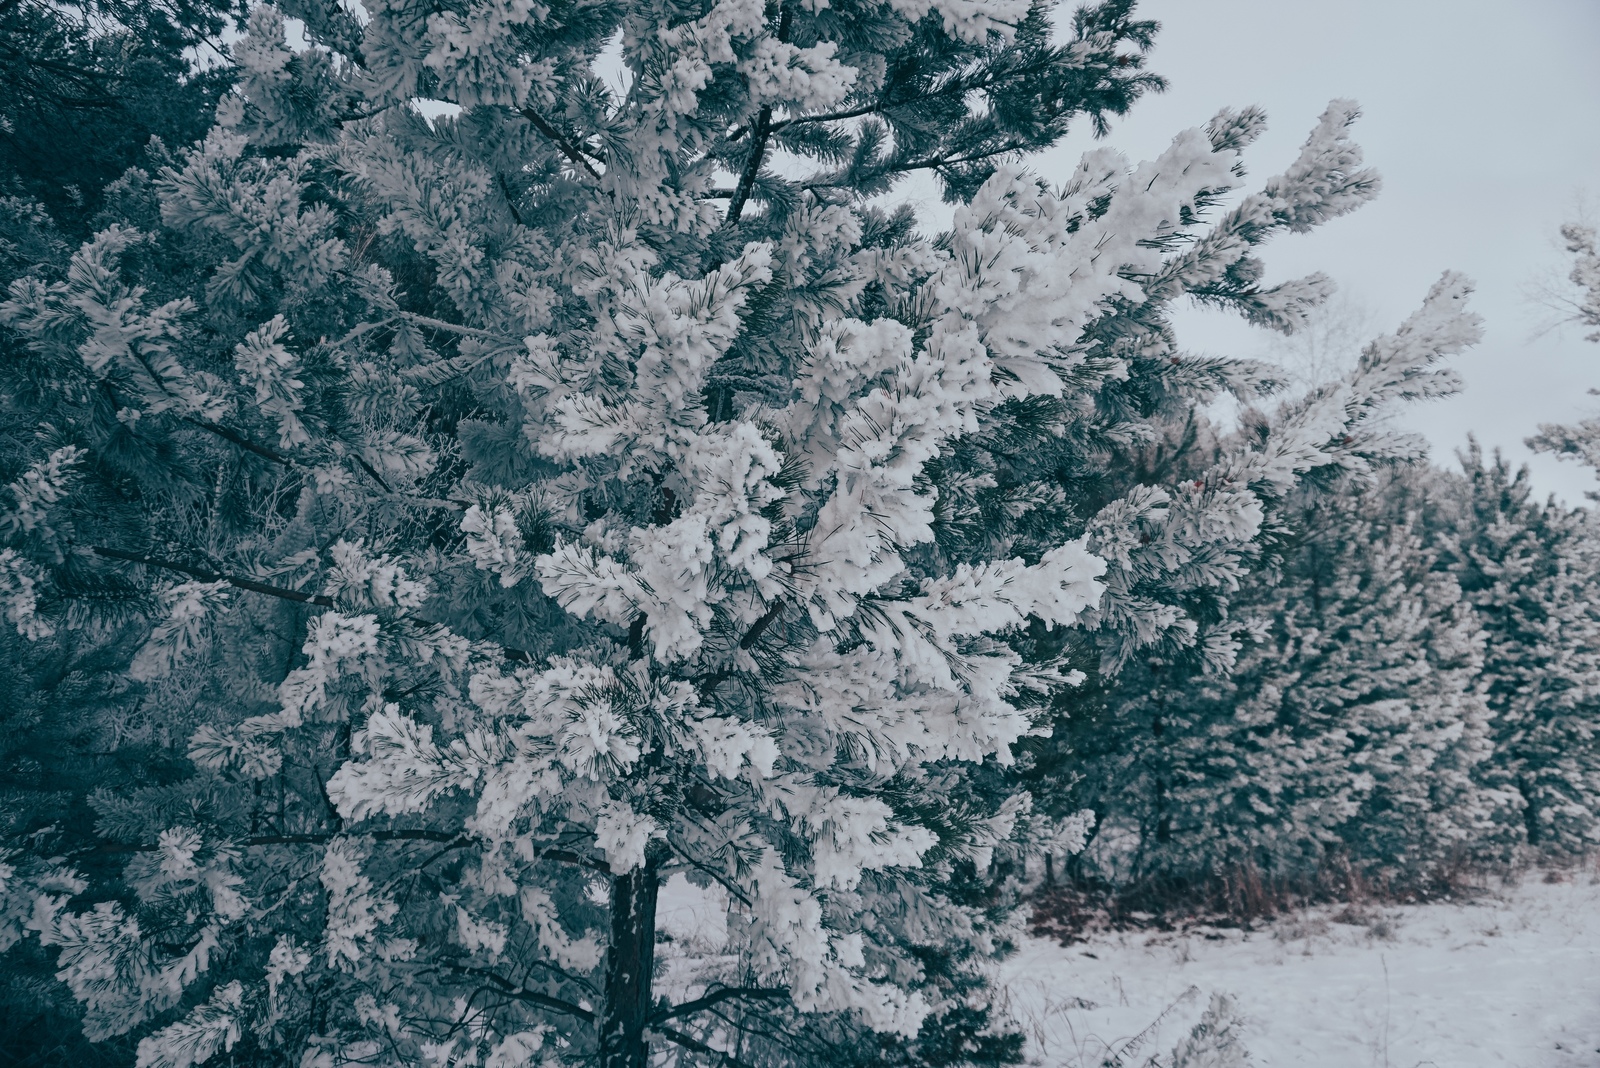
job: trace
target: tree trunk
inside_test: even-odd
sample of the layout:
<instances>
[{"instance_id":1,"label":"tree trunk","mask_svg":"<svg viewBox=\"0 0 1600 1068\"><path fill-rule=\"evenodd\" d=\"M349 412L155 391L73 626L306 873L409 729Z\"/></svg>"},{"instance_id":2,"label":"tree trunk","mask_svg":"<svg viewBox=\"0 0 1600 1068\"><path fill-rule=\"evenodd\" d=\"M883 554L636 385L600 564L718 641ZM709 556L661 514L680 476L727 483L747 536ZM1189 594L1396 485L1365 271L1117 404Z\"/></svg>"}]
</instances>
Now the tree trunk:
<instances>
[{"instance_id":1,"label":"tree trunk","mask_svg":"<svg viewBox=\"0 0 1600 1068\"><path fill-rule=\"evenodd\" d=\"M647 1022L653 1004L652 989L657 900L659 885L659 860L648 855L645 863L627 874L614 877L611 892L612 931L606 966L605 1002L600 1029L600 1068L648 1068Z\"/></svg>"}]
</instances>

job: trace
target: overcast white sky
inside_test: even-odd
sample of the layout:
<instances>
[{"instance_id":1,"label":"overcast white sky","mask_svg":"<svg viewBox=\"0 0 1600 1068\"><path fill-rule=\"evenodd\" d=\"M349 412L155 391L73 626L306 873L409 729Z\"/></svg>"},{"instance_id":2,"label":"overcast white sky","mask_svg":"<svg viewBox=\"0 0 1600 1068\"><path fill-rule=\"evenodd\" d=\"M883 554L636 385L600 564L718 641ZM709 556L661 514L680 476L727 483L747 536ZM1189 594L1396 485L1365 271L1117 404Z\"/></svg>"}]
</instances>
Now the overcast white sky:
<instances>
[{"instance_id":1,"label":"overcast white sky","mask_svg":"<svg viewBox=\"0 0 1600 1068\"><path fill-rule=\"evenodd\" d=\"M1585 468L1530 454L1521 442L1542 422L1571 420L1600 410L1600 399L1585 392L1600 385L1600 345L1584 342L1576 329L1532 338L1542 317L1524 296L1535 276L1567 268L1555 234L1582 193L1600 210L1600 0L1344 0L1337 4L1292 0L1140 0L1139 14L1162 22L1150 66L1170 80L1169 92L1142 100L1106 141L1136 161L1155 157L1179 130L1204 123L1220 106L1261 105L1269 113L1269 132L1249 150L1250 181L1258 183L1288 164L1330 98L1354 97L1365 110L1354 136L1385 180L1379 200L1308 235L1280 237L1264 251L1270 282L1323 270L1387 331L1401 322L1445 269L1461 270L1476 281L1475 309L1487 320L1485 341L1456 364L1468 383L1459 396L1415 407L1408 421L1432 440L1435 458L1449 461L1469 432L1533 467L1537 487L1577 503L1595 483ZM1219 314L1198 311L1181 315L1178 329L1186 347L1223 354L1260 356L1271 337ZM1035 165L1064 177L1089 142L1077 136Z\"/></svg>"}]
</instances>

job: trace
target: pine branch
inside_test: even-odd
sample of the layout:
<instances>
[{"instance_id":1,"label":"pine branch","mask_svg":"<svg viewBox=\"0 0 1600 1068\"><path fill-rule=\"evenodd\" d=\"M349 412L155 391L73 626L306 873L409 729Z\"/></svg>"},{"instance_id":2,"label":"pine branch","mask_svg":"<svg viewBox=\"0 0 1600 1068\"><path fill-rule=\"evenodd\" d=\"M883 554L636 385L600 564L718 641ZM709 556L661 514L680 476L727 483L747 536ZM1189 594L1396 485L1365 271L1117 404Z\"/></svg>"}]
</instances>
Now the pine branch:
<instances>
[{"instance_id":1,"label":"pine branch","mask_svg":"<svg viewBox=\"0 0 1600 1068\"><path fill-rule=\"evenodd\" d=\"M740 887L721 872L695 859L683 844L674 840L669 831L666 839L670 848L681 860L710 877L722 886L730 895L748 908L753 906L753 901Z\"/></svg>"},{"instance_id":2,"label":"pine branch","mask_svg":"<svg viewBox=\"0 0 1600 1068\"><path fill-rule=\"evenodd\" d=\"M725 987L698 999L665 1009L655 1014L651 1019L652 1026L660 1022L706 1010L725 1001L742 998L767 1000L785 999L790 996L788 991L779 989L744 987Z\"/></svg>"},{"instance_id":3,"label":"pine branch","mask_svg":"<svg viewBox=\"0 0 1600 1068\"><path fill-rule=\"evenodd\" d=\"M537 130L558 147L567 158L597 181L601 179L600 173L594 168L587 155L531 107L523 107L520 112Z\"/></svg>"},{"instance_id":4,"label":"pine branch","mask_svg":"<svg viewBox=\"0 0 1600 1068\"><path fill-rule=\"evenodd\" d=\"M406 877L419 873L430 866L436 861L457 850L462 849L475 843L470 836L462 835L456 837L425 857L419 862L410 865L405 869L398 872L383 886L382 892L386 893Z\"/></svg>"},{"instance_id":5,"label":"pine branch","mask_svg":"<svg viewBox=\"0 0 1600 1068\"><path fill-rule=\"evenodd\" d=\"M384 328L393 322L399 315L370 322L364 322L359 324L338 340L327 346L331 349L337 351L368 333Z\"/></svg>"},{"instance_id":6,"label":"pine branch","mask_svg":"<svg viewBox=\"0 0 1600 1068\"><path fill-rule=\"evenodd\" d=\"M717 1057L726 1068L749 1068L749 1066L724 1051L718 1050L676 1029L652 1023L651 1029L670 1041L686 1049L703 1054Z\"/></svg>"},{"instance_id":7,"label":"pine branch","mask_svg":"<svg viewBox=\"0 0 1600 1068\"><path fill-rule=\"evenodd\" d=\"M842 121L869 115L882 115L895 108L912 106L945 96L960 96L970 92L994 88L1007 82L1047 71L1058 62L1058 57L1052 56L1045 60L1012 68L1000 73L990 72L986 75L968 80L959 76L950 79L940 86L897 99L891 99L886 96L875 102L836 112L796 116L770 123L770 133L777 133L792 126ZM737 128L728 135L731 142L741 139L749 132L749 128Z\"/></svg>"},{"instance_id":8,"label":"pine branch","mask_svg":"<svg viewBox=\"0 0 1600 1068\"><path fill-rule=\"evenodd\" d=\"M767 143L771 133L771 106L763 106L759 113L755 129L754 146L748 157L737 185L732 194L726 216L726 224L731 226L738 222L751 193L763 159Z\"/></svg>"},{"instance_id":9,"label":"pine branch","mask_svg":"<svg viewBox=\"0 0 1600 1068\"><path fill-rule=\"evenodd\" d=\"M335 121L341 125L353 122L362 121L376 116L399 105L400 101L391 101L370 107L346 112L338 116Z\"/></svg>"},{"instance_id":10,"label":"pine branch","mask_svg":"<svg viewBox=\"0 0 1600 1068\"><path fill-rule=\"evenodd\" d=\"M510 339L488 330L467 326L409 312L400 312L399 316L410 322L423 327L460 335L495 340L510 344Z\"/></svg>"},{"instance_id":11,"label":"pine branch","mask_svg":"<svg viewBox=\"0 0 1600 1068\"><path fill-rule=\"evenodd\" d=\"M496 171L496 180L505 202L506 206L514 221L520 226L527 226L526 222L516 207L514 192L504 174Z\"/></svg>"},{"instance_id":12,"label":"pine branch","mask_svg":"<svg viewBox=\"0 0 1600 1068\"><path fill-rule=\"evenodd\" d=\"M392 829L358 832L375 841L419 841L444 843L448 848L461 848L469 845L483 843L483 839L473 835L421 829ZM350 837L352 832L341 831L334 833L264 836L246 839L245 845L294 844L323 844L337 837ZM609 873L609 867L598 861L564 849L533 849L535 857ZM426 862L437 859L437 855Z\"/></svg>"},{"instance_id":13,"label":"pine branch","mask_svg":"<svg viewBox=\"0 0 1600 1068\"><path fill-rule=\"evenodd\" d=\"M377 841L422 841L455 844L472 842L471 837L424 829L390 829L367 832L365 836ZM336 833L310 833L258 836L245 839L243 844L250 846L285 844L324 844L337 837L347 837L349 833L341 831Z\"/></svg>"},{"instance_id":14,"label":"pine branch","mask_svg":"<svg viewBox=\"0 0 1600 1068\"><path fill-rule=\"evenodd\" d=\"M351 457L380 487L387 494L393 494L393 490L370 463L356 453L352 453Z\"/></svg>"},{"instance_id":15,"label":"pine branch","mask_svg":"<svg viewBox=\"0 0 1600 1068\"><path fill-rule=\"evenodd\" d=\"M731 227L738 222L751 193L763 161L768 142L772 133L772 109L770 105L764 105L759 112L753 138L752 148L731 199L724 224ZM780 42L788 42L792 20L792 11L786 4L782 9L777 37Z\"/></svg>"},{"instance_id":16,"label":"pine branch","mask_svg":"<svg viewBox=\"0 0 1600 1068\"><path fill-rule=\"evenodd\" d=\"M322 607L336 607L336 603L329 597L273 586L237 576L218 573L169 560L102 546L90 546L88 550L103 557L186 574L205 582L225 581L237 588L296 602L313 604ZM532 663L532 657L526 651L502 645L502 652L508 661ZM438 624L419 617L414 617L416 622L425 626ZM595 866L572 855L568 855L573 861ZM444 502L458 508L453 502Z\"/></svg>"},{"instance_id":17,"label":"pine branch","mask_svg":"<svg viewBox=\"0 0 1600 1068\"><path fill-rule=\"evenodd\" d=\"M331 598L321 595L314 595L295 590L273 586L242 577L218 573L169 560L102 546L89 546L90 551L103 557L186 574L205 582L224 581L237 588L300 603L307 603L330 608L336 605Z\"/></svg>"},{"instance_id":18,"label":"pine branch","mask_svg":"<svg viewBox=\"0 0 1600 1068\"><path fill-rule=\"evenodd\" d=\"M756 620L749 630L739 642L739 649L747 651L753 647L767 628L780 617L785 607L785 603L781 599L772 605L763 615Z\"/></svg>"},{"instance_id":19,"label":"pine branch","mask_svg":"<svg viewBox=\"0 0 1600 1068\"><path fill-rule=\"evenodd\" d=\"M206 430L243 449L290 469L301 467L297 460L248 439L227 427L199 419L185 418L184 421ZM352 454L352 458L371 476L386 493L393 492L383 478L359 455Z\"/></svg>"},{"instance_id":20,"label":"pine branch","mask_svg":"<svg viewBox=\"0 0 1600 1068\"><path fill-rule=\"evenodd\" d=\"M780 617L786 605L780 600L772 605L763 615L756 620L738 643L738 648L747 651L755 646L766 629ZM707 694L735 674L735 670L730 664L708 673L693 677L691 681Z\"/></svg>"},{"instance_id":21,"label":"pine branch","mask_svg":"<svg viewBox=\"0 0 1600 1068\"><path fill-rule=\"evenodd\" d=\"M224 426L204 420L185 417L184 421L218 436L247 451L288 468L296 467L297 463L290 457L252 441L236 431Z\"/></svg>"},{"instance_id":22,"label":"pine branch","mask_svg":"<svg viewBox=\"0 0 1600 1068\"><path fill-rule=\"evenodd\" d=\"M936 170L968 163L975 163L1016 152L1026 151L1031 147L1023 141L1015 141L991 149L975 150L965 155L935 156L898 164L890 164L883 167L881 174L904 174L919 170L932 169ZM811 190L839 188L839 183L827 181L806 182L801 188Z\"/></svg>"},{"instance_id":23,"label":"pine branch","mask_svg":"<svg viewBox=\"0 0 1600 1068\"><path fill-rule=\"evenodd\" d=\"M627 639L629 651L629 659L635 661L643 659L645 655L644 643L645 627L648 620L646 614L641 612L634 617L630 624Z\"/></svg>"},{"instance_id":24,"label":"pine branch","mask_svg":"<svg viewBox=\"0 0 1600 1068\"><path fill-rule=\"evenodd\" d=\"M294 459L282 453L249 439L239 432L208 420L185 416L180 421L220 437L240 448L287 468L298 466ZM123 407L109 381L102 381L101 388L115 411L120 411ZM155 371L145 364L152 377L157 377Z\"/></svg>"},{"instance_id":25,"label":"pine branch","mask_svg":"<svg viewBox=\"0 0 1600 1068\"><path fill-rule=\"evenodd\" d=\"M458 974L470 975L487 981L505 996L570 1016L591 1023L595 1022L595 1014L575 1004L526 988L522 984L514 983L489 970L456 964L445 965L448 970Z\"/></svg>"},{"instance_id":26,"label":"pine branch","mask_svg":"<svg viewBox=\"0 0 1600 1068\"><path fill-rule=\"evenodd\" d=\"M210 432L245 450L290 469L303 469L303 465L293 458L261 445L222 425L186 417L185 422ZM352 452L348 455L372 478L387 496L423 507L461 511L465 507L457 502L431 498L423 498L397 493L373 466L357 453ZM454 324L427 321L422 325L449 327Z\"/></svg>"},{"instance_id":27,"label":"pine branch","mask_svg":"<svg viewBox=\"0 0 1600 1068\"><path fill-rule=\"evenodd\" d=\"M430 863L445 851L483 843L483 839L473 835L423 829L380 829L368 831L316 832L251 836L234 840L235 844L246 848L277 845L323 845L337 838L363 837L376 842L403 842L412 841L442 843L446 848L429 857L423 866ZM609 874L610 868L601 862L564 849L534 849L534 857L573 865ZM83 852L102 854L138 853L155 851L159 846L147 844L101 843Z\"/></svg>"},{"instance_id":28,"label":"pine branch","mask_svg":"<svg viewBox=\"0 0 1600 1068\"><path fill-rule=\"evenodd\" d=\"M325 844L337 837L351 837L348 832L313 833L258 835L235 840L235 844L247 847L275 845ZM423 829L389 829L366 832L364 836L376 841L417 841L454 843L473 840L465 836ZM160 847L148 844L102 843L84 852L107 854L151 852Z\"/></svg>"}]
</instances>

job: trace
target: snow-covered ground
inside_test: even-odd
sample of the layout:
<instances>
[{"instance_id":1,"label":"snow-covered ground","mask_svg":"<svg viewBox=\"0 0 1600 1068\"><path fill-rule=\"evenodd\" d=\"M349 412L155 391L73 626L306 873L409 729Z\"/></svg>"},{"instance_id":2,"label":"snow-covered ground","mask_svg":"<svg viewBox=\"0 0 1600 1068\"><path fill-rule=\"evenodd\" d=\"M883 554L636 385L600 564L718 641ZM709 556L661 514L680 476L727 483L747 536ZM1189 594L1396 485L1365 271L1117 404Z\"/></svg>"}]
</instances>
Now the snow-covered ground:
<instances>
[{"instance_id":1,"label":"snow-covered ground","mask_svg":"<svg viewBox=\"0 0 1600 1068\"><path fill-rule=\"evenodd\" d=\"M1197 1022L1212 993L1232 994L1246 1022L1245 1041L1258 1068L1489 1068L1600 1068L1600 880L1588 872L1552 884L1535 880L1468 904L1443 903L1368 910L1363 918L1338 909L1313 910L1254 931L1202 929L1179 934L1150 932L1100 934L1072 947L1032 939L1003 968L1004 991L1011 1011L1030 1034L1029 1060L1046 1068L1097 1068L1160 1017L1145 1041L1113 1063L1141 1068L1153 1054L1164 1067L1175 1044Z\"/></svg>"}]
</instances>

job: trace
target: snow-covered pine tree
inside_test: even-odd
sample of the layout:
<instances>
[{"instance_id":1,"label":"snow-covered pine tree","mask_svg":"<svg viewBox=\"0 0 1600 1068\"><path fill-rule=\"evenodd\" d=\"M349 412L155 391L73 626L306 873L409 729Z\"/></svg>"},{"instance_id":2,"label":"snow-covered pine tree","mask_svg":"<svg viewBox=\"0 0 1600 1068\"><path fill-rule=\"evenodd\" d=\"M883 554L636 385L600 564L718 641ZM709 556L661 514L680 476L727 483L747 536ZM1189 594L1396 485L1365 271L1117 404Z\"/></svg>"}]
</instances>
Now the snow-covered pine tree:
<instances>
[{"instance_id":1,"label":"snow-covered pine tree","mask_svg":"<svg viewBox=\"0 0 1600 1068\"><path fill-rule=\"evenodd\" d=\"M1563 320L1594 331L1584 336L1587 341L1600 343L1600 248L1594 227L1574 222L1561 227L1561 234L1574 262L1568 276L1572 288L1570 294L1560 294L1555 301L1567 312ZM1591 418L1574 425L1549 424L1540 427L1540 433L1528 441L1530 447L1566 458L1576 459L1600 473L1600 418ZM1592 389L1590 393L1600 393L1600 389Z\"/></svg>"},{"instance_id":2,"label":"snow-covered pine tree","mask_svg":"<svg viewBox=\"0 0 1600 1068\"><path fill-rule=\"evenodd\" d=\"M829 206L905 170L934 167L950 180L982 181L985 158L1052 140L1079 111L1103 121L1153 82L1139 67L1150 29L1115 4L1079 16L1075 44L1050 48L1042 9L991 36L982 11L834 11L824 16L725 3L683 23L680 12L460 10L419 31L417 11L386 10L364 28L339 12L304 11L316 48L292 55L276 11L261 9L237 52L248 84L206 149L161 177L159 199L139 173L124 183L126 213L64 271L23 284L7 309L29 346L38 403L85 444L49 453L18 486L6 585L8 619L32 641L67 633L44 616L104 602L120 575L82 566L97 556L195 580L153 590L166 605L120 687L149 742L177 741L209 773L191 779L169 765L95 797L103 832L142 855L122 874L136 904L32 928L65 952L60 973L88 1006L91 1036L123 1031L209 994L197 1010L141 1045L142 1060L189 1063L235 1044L247 1009L256 1046L344 1047L384 1028L349 985L380 990L395 968L366 945L379 914L432 943L485 951L506 894L491 882L454 911L432 891L461 881L460 865L417 888L436 858L403 853L455 842L460 833L386 828L345 840L322 787L350 741L353 679L320 689L355 663L379 692L454 716L471 656L496 666L506 645L522 661L593 644L526 574L541 546L542 480L563 483L521 428L547 415L505 385L537 388L541 351L522 340L557 318L605 389L643 355L688 389L651 417L675 437L659 447L719 446L685 469L647 463L558 492L569 537L594 526L584 508L671 528L684 474L712 479L727 553L753 582L784 475L752 421L695 442L704 391L723 409L707 365L739 341L796 365L806 353L772 326L815 328L884 270L893 282L925 281L927 252L898 248L907 224ZM601 969L596 940L565 933L606 924L583 883L530 867L557 857L610 882L603 832L621 870L642 842L615 800L583 815L582 851L509 858L527 886L513 933L543 945L516 958L517 975L578 998L601 970L610 986L602 1011L632 1031L605 1039L612 1055L637 1060L650 986L648 909L618 910L624 932ZM771 757L770 730L727 717L669 716L670 738L638 721L636 679L603 680L631 656L589 653L585 699L618 706L619 757L638 736L656 782L671 782L735 836L746 834L710 785ZM764 245L737 240L708 185L720 161L739 158L731 223L754 194L767 207L750 236L785 236L781 183L759 169L764 152L796 141L831 161L859 132L871 177L816 175L782 281L801 288L766 320L736 317L755 281L779 304ZM774 933L763 968L793 982L807 1009L884 967L823 933L814 901L850 873L786 894L781 859L733 845L709 860L766 894L776 924L800 924L800 951L825 958L787 968L792 931ZM531 1029L486 1028L451 998L494 977L436 971L430 958L418 1002L445 1007L400 1038L415 1050L439 1017L474 1023L464 1043L492 1042L505 1062L527 1059L544 1041L541 1015L577 1004L521 991ZM435 607L461 629L498 638L487 654L429 624L406 631L421 590L389 559L338 536L351 528L399 543L442 592ZM308 856L328 913L309 925L281 919L287 896L244 924L238 887L280 896L303 886ZM811 830L856 850L888 806L847 796ZM402 849L374 860L408 876L399 907L360 896L371 883L353 861L363 844ZM40 892L84 890L76 876L38 862L10 885L18 927ZM608 102L589 68L620 27L634 93ZM746 626L728 653L756 655L777 614L752 616L747 603L695 625ZM312 622L306 665L283 681L307 623L294 604L382 611L388 630L332 612ZM466 110L441 133L409 116L405 105L419 85ZM436 459L417 427L456 450L439 484L463 490L450 501L413 492ZM396 665L449 661L438 683L389 687L374 638ZM539 113L559 88L562 127L590 120L586 154ZM658 765L688 740L711 770L675 777ZM427 555L442 510L460 530L448 561ZM334 1019L287 1011L342 989L349 996ZM653 645L658 663L680 657L629 619L622 647ZM857 69L828 62L842 41L869 76L848 96ZM697 513L666 535L712 544ZM616 351L585 352L583 332L597 320ZM983 847L983 821L970 819L951 844ZM896 135L890 152L881 135L852 121L878 114ZM671 331L641 354L639 329L652 321ZM730 462L759 500L715 479ZM978 94L993 110L952 126ZM863 373L893 380L893 352ZM658 857L637 878L647 907ZM360 95L374 120L364 127L347 104ZM746 261L717 273L728 244ZM466 925L443 940L435 916ZM814 114L843 99L854 115ZM660 686L695 705L668 673ZM699 277L683 284L658 259ZM721 992L696 1008L738 1004ZM700 595L729 595L719 576ZM64 481L83 483L62 508ZM526 522L507 529L508 502Z\"/></svg>"},{"instance_id":3,"label":"snow-covered pine tree","mask_svg":"<svg viewBox=\"0 0 1600 1068\"><path fill-rule=\"evenodd\" d=\"M1462 516L1460 567L1491 636L1491 698L1500 706L1501 737L1495 768L1523 794L1527 840L1535 846L1567 852L1588 850L1600 832L1600 708L1596 699L1596 534L1592 510L1563 510L1552 501L1542 506L1529 503L1525 476L1511 477L1499 459L1486 469L1475 449L1464 461L1470 490ZM1569 320L1583 328L1600 328L1600 260L1593 228L1572 222L1560 230L1574 262L1569 275L1571 294L1560 297ZM1600 420L1590 418L1573 425L1545 425L1528 445L1600 469ZM1600 331L1585 337L1600 342Z\"/></svg>"},{"instance_id":4,"label":"snow-covered pine tree","mask_svg":"<svg viewBox=\"0 0 1600 1068\"><path fill-rule=\"evenodd\" d=\"M1570 307L1570 320L1586 328L1593 328L1596 332L1586 335L1586 340L1600 344L1600 248L1594 227L1574 222L1561 227L1561 232L1567 251L1573 255L1573 265L1568 277L1573 289L1573 297L1567 302Z\"/></svg>"},{"instance_id":5,"label":"snow-covered pine tree","mask_svg":"<svg viewBox=\"0 0 1600 1068\"><path fill-rule=\"evenodd\" d=\"M1488 464L1475 441L1462 456L1462 477L1451 481L1441 538L1446 557L1486 635L1484 674L1495 733L1494 757L1485 768L1486 781L1516 800L1521 834L1513 837L1541 850L1569 854L1591 849L1600 831L1600 651L1600 543L1589 511L1533 501L1526 467L1514 473L1498 454Z\"/></svg>"},{"instance_id":6,"label":"snow-covered pine tree","mask_svg":"<svg viewBox=\"0 0 1600 1068\"><path fill-rule=\"evenodd\" d=\"M1421 455L1421 442L1393 429L1394 401L1449 392L1455 380L1445 371L1419 389L1408 372L1477 337L1474 328L1446 318L1442 334L1420 329L1421 317L1367 348L1346 380L1319 388L1270 419L1247 413L1242 431L1219 440L1204 427L1170 436L1158 458L1176 473L1241 464L1275 425L1311 425L1365 396L1361 431L1340 437L1350 454L1318 456L1296 469L1318 476L1289 493L1267 496L1272 553L1245 571L1218 630L1244 648L1237 663L1174 647L1153 646L1108 686L1105 708L1064 739L1077 761L1074 803L1088 803L1110 835L1095 854L1121 877L1201 877L1228 864L1249 864L1302 876L1334 845L1361 861L1418 872L1447 850L1481 836L1502 799L1475 786L1469 771L1487 756L1486 716L1476 695L1475 667L1481 660L1472 618L1450 576L1435 574L1433 555L1393 490L1405 481L1381 465ZM1364 486L1381 477L1386 492Z\"/></svg>"},{"instance_id":7,"label":"snow-covered pine tree","mask_svg":"<svg viewBox=\"0 0 1600 1068\"><path fill-rule=\"evenodd\" d=\"M1264 289L1251 247L1359 205L1376 186L1346 134L1353 108L1332 107L1289 171L1206 226L1262 116L1227 112L1139 169L1100 151L1054 189L1006 157L1054 141L1075 116L1102 123L1154 84L1139 60L1153 29L1116 1L1080 11L1057 46L1046 7L971 3L413 4L257 7L234 51L240 82L209 137L156 175L130 173L112 198L123 213L74 254L64 273L17 281L0 311L48 431L17 470L5 516L0 599L22 639L58 643L105 682L106 717L146 759L92 796L100 842L40 826L0 872L0 938L50 951L92 1037L138 1035L140 1068L259 1056L302 1063L644 1064L654 1052L699 1062L792 1062L804 1033L914 1035L929 1014L978 1013L969 977L943 987L929 948L981 960L1001 937L982 907L945 890L951 874L1046 828L992 775L1036 724L1029 704L1071 681L1043 640L1085 619L1107 639L1107 663L1165 636L1226 658L1232 632L1208 636L1186 610L1238 574L1271 498L1319 463L1365 464L1390 446L1364 422L1382 400L1440 384L1429 363L1471 336L1460 280L1447 278L1356 384L1318 396L1177 492L1143 487L1064 522L1072 483L1100 448L1060 414L1098 410L1096 433L1155 436L1152 417L1218 388L1254 389L1251 369L1175 356L1162 309L1188 294L1285 327L1327 288L1319 279ZM656 985L657 897L673 873L727 902L727 942L682 991ZM972 440L1068 443L1073 464L1004 486L947 461ZM961 207L937 241L863 202L913 170L932 170ZM965 501L1004 510L1017 530L973 539ZM135 643L108 604L152 602ZM285 15L301 19L309 49L289 49Z\"/></svg>"}]
</instances>

